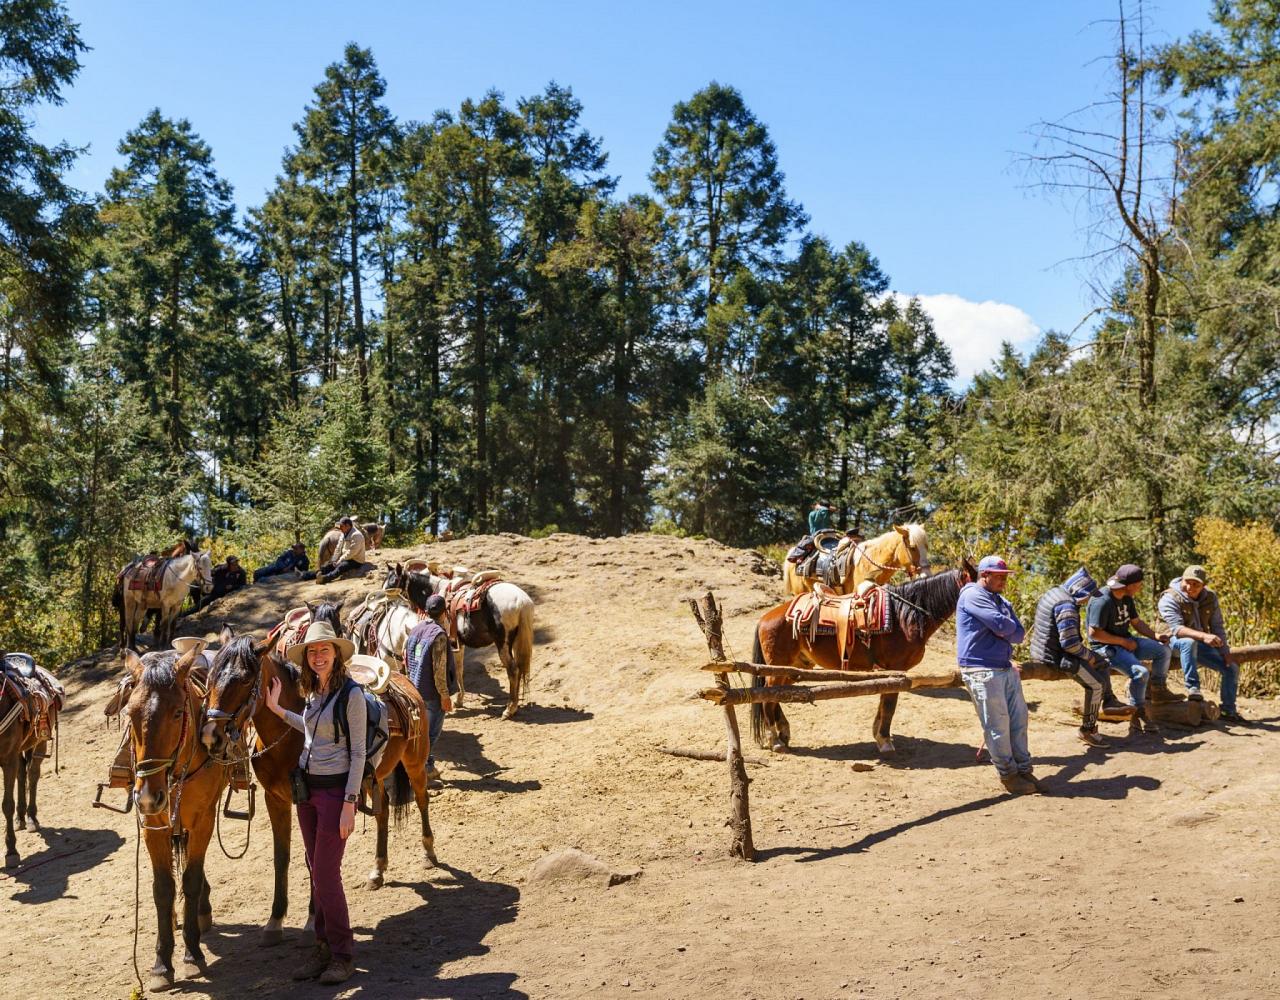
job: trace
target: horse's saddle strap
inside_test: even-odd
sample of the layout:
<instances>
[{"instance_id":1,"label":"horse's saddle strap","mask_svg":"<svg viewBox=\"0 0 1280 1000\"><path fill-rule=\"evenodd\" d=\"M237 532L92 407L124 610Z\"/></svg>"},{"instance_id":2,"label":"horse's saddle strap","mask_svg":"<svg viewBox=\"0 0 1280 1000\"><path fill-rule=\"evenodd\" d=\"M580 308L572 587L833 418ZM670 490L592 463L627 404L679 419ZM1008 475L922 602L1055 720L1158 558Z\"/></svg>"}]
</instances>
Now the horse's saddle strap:
<instances>
[{"instance_id":1,"label":"horse's saddle strap","mask_svg":"<svg viewBox=\"0 0 1280 1000\"><path fill-rule=\"evenodd\" d=\"M848 646L859 635L868 636L885 633L889 628L888 596L883 587L875 587L860 595L839 596L820 585L815 591L799 595L793 599L785 614L786 620L792 624L794 635L808 633L811 641L819 635L835 635L842 660L846 658Z\"/></svg>"},{"instance_id":2,"label":"horse's saddle strap","mask_svg":"<svg viewBox=\"0 0 1280 1000\"><path fill-rule=\"evenodd\" d=\"M383 693L382 700L388 707L388 730L390 734L403 736L408 739L415 738L421 726L421 717L416 705L392 682Z\"/></svg>"}]
</instances>

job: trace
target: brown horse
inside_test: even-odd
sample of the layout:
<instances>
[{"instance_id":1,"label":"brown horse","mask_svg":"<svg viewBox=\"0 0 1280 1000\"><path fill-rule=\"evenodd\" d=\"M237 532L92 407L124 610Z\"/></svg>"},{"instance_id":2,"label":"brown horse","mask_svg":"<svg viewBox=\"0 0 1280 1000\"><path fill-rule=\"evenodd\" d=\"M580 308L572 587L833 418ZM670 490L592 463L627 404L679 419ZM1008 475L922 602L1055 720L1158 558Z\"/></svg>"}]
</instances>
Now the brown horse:
<instances>
[{"instance_id":1,"label":"brown horse","mask_svg":"<svg viewBox=\"0 0 1280 1000\"><path fill-rule=\"evenodd\" d=\"M279 823L275 809L271 811L275 848L276 890L271 919L262 931L262 944L278 942L287 901L290 817L288 772L297 765L303 744L300 732L295 740L284 737L283 730L295 733L265 707L264 693L274 677L282 681L280 705L299 712L305 700L300 688L298 670L271 650L274 636L259 645L247 636L224 643L224 650L234 645L236 652L225 657L220 653L210 677L208 708L201 736L210 752L222 759L234 755L233 740L243 738L243 719L252 718L257 734L254 768L266 791L268 801L284 799ZM423 849L428 867L437 863L429 817L426 768L429 751L425 702L404 674L393 674L390 683L402 701L412 704L418 720L416 733L392 732L380 754L372 782L365 780L378 830L375 863L367 886L380 889L388 863L388 820L392 814L382 785L391 776L397 797L393 816L397 824L408 814L411 794L421 814ZM336 605L318 606L314 618L336 626Z\"/></svg>"},{"instance_id":2,"label":"brown horse","mask_svg":"<svg viewBox=\"0 0 1280 1000\"><path fill-rule=\"evenodd\" d=\"M272 646L272 638L259 643L250 635L235 637L225 627L220 639L221 646L211 668L199 737L207 753L218 761L231 765L251 756L253 771L262 787L273 838L274 889L270 918L260 931L259 944L266 947L283 942L283 925L288 903L288 873L293 823L289 773L297 764L302 752L303 736L267 709L263 695L273 678L282 680L280 704L291 711L300 712L305 702L297 683L296 669L268 654Z\"/></svg>"},{"instance_id":3,"label":"brown horse","mask_svg":"<svg viewBox=\"0 0 1280 1000\"><path fill-rule=\"evenodd\" d=\"M135 776L133 795L152 868L157 925L156 959L147 989L164 991L174 985L175 859L181 871L184 900L182 927L185 948L182 971L184 979L200 974L205 964L199 937L212 926L210 887L203 868L221 793L227 782L227 769L210 759L197 736L203 693L191 682L190 674L203 646L199 644L179 659L174 651L151 652L142 657L126 649L125 663L133 678L127 710Z\"/></svg>"},{"instance_id":4,"label":"brown horse","mask_svg":"<svg viewBox=\"0 0 1280 1000\"><path fill-rule=\"evenodd\" d=\"M28 822L33 830L38 828L36 794L42 763L47 754L48 740L43 737L37 713L33 713L17 686L23 681L8 676L6 668L6 654L0 651L0 767L3 771L3 810L5 821L5 868L16 867L20 861L15 834L15 786L16 790L16 830L26 830ZM61 704L56 698L49 708L51 723Z\"/></svg>"},{"instance_id":5,"label":"brown horse","mask_svg":"<svg viewBox=\"0 0 1280 1000\"><path fill-rule=\"evenodd\" d=\"M927 641L955 611L962 586L977 578L977 571L966 559L959 568L886 588L890 605L890 631L849 645L848 671L908 671L922 660ZM792 625L785 620L789 600L764 613L757 626L753 655L754 662L775 665L841 670L841 658L835 635L819 635L812 643L806 634L794 635ZM753 735L759 746L781 752L790 744L790 727L779 703L755 703L751 710ZM872 733L880 753L887 754L895 750L889 733L898 697L896 693L881 695ZM773 678L755 677L754 687L787 683Z\"/></svg>"}]
</instances>

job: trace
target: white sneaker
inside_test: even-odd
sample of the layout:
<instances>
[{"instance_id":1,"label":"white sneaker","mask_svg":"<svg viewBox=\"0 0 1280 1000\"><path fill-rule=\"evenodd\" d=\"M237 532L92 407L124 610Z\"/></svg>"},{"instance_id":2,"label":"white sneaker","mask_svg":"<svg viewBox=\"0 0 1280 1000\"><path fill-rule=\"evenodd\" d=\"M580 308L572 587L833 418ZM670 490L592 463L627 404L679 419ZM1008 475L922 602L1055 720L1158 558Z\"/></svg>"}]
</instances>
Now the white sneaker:
<instances>
[{"instance_id":1,"label":"white sneaker","mask_svg":"<svg viewBox=\"0 0 1280 1000\"><path fill-rule=\"evenodd\" d=\"M1199 688L1189 688L1188 690L1187 697L1189 701L1204 701L1203 696Z\"/></svg>"}]
</instances>

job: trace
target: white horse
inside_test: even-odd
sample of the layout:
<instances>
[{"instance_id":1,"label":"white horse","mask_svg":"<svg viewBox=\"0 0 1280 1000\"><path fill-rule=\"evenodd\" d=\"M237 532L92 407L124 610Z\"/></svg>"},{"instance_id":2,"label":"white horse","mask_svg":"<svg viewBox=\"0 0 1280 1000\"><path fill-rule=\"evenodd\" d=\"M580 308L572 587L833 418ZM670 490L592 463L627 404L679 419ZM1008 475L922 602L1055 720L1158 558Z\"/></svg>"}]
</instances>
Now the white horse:
<instances>
[{"instance_id":1,"label":"white horse","mask_svg":"<svg viewBox=\"0 0 1280 1000\"><path fill-rule=\"evenodd\" d=\"M164 560L159 590L143 589L130 589L131 581L148 572L143 569L143 560L135 561L122 571L121 582L124 619L123 647L136 651L136 634L147 612L158 609L159 617L153 637L153 649L162 649L169 646L178 613L193 583L198 580L202 593L209 594L213 588L211 557L207 549L198 552Z\"/></svg>"},{"instance_id":2,"label":"white horse","mask_svg":"<svg viewBox=\"0 0 1280 1000\"><path fill-rule=\"evenodd\" d=\"M490 586L474 612L458 611L456 618L457 639L462 646L473 648L496 647L509 678L509 702L502 716L505 720L512 718L518 710L522 685L527 686L530 677L534 634L534 603L527 593L512 583L499 581ZM417 602L425 599L419 588L425 583L427 594L438 594L448 600L448 592L454 587L454 581L431 573L429 568L418 572L403 572L399 585ZM457 666L460 675L461 664L459 655Z\"/></svg>"}]
</instances>

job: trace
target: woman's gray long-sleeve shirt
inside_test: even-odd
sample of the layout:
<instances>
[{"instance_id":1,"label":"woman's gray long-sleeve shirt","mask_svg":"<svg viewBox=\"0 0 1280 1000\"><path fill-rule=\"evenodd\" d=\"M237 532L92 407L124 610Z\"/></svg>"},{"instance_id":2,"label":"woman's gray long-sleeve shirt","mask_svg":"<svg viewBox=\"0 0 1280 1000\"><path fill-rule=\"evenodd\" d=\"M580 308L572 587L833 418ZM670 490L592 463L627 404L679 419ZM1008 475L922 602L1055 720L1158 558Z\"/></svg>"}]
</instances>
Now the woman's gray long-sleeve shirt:
<instances>
[{"instance_id":1,"label":"woman's gray long-sleeve shirt","mask_svg":"<svg viewBox=\"0 0 1280 1000\"><path fill-rule=\"evenodd\" d=\"M346 713L350 736L350 746L338 739L334 710L338 699L334 698L320 711L328 695L312 692L301 714L286 710L283 717L289 726L304 733L304 747L298 763L311 774L322 775L348 774L345 795L358 795L365 767L367 711L363 689L354 684L348 696Z\"/></svg>"}]
</instances>

